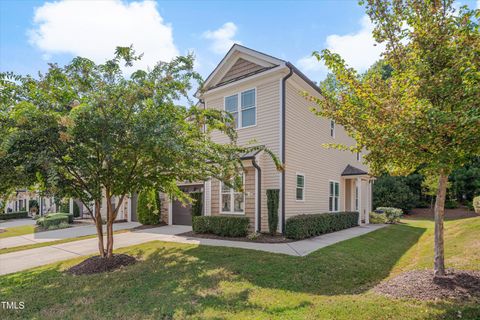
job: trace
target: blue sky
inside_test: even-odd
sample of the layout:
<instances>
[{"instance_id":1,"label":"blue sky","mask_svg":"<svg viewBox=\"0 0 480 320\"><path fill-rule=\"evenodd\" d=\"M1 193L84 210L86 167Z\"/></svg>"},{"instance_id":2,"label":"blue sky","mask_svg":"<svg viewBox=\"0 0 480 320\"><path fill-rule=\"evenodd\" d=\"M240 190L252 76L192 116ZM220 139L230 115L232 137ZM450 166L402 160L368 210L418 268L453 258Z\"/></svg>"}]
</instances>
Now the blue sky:
<instances>
[{"instance_id":1,"label":"blue sky","mask_svg":"<svg viewBox=\"0 0 480 320\"><path fill-rule=\"evenodd\" d=\"M146 54L141 67L152 65L155 61L171 59L175 55L194 51L197 57L197 69L205 78L235 41L252 48L292 62L315 81L321 80L328 70L310 57L312 52L327 47L343 55L348 63L360 70L364 70L378 58L382 46L373 46L370 23L357 1L159 1L149 1L91 0L63 1L1 0L0 5L0 70L28 74L46 70L48 62L66 63L74 56L81 55L100 62L111 56L116 45L128 45L133 43L137 51ZM461 1L471 7L476 7L480 1Z\"/></svg>"}]
</instances>

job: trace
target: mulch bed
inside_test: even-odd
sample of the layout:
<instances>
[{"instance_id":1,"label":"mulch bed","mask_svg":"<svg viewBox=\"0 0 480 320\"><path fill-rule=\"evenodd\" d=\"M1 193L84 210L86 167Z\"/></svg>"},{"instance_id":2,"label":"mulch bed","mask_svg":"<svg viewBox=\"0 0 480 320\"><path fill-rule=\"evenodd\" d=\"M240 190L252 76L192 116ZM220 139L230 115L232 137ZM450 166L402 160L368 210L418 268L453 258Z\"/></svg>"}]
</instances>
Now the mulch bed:
<instances>
[{"instance_id":1,"label":"mulch bed","mask_svg":"<svg viewBox=\"0 0 480 320\"><path fill-rule=\"evenodd\" d=\"M255 238L243 237L224 237L212 234L195 233L192 231L183 233L177 235L179 236L190 237L222 240L241 241L261 243L287 243L292 242L295 240L287 239L281 235L277 235L273 236L269 234L265 234L263 233L259 235Z\"/></svg>"},{"instance_id":2,"label":"mulch bed","mask_svg":"<svg viewBox=\"0 0 480 320\"><path fill-rule=\"evenodd\" d=\"M458 300L478 300L480 303L480 271L447 270L446 276L434 278L432 270L415 270L403 273L393 278L381 283L374 288L375 292L395 298L411 298L430 301L433 300L443 300L447 299Z\"/></svg>"},{"instance_id":3,"label":"mulch bed","mask_svg":"<svg viewBox=\"0 0 480 320\"><path fill-rule=\"evenodd\" d=\"M466 208L462 208L450 209L445 209L445 219L461 219L466 218L477 217L480 215L472 211L470 211ZM434 214L433 209L429 208L414 208L409 214L404 216L404 218L412 217L419 218L434 218Z\"/></svg>"},{"instance_id":4,"label":"mulch bed","mask_svg":"<svg viewBox=\"0 0 480 320\"><path fill-rule=\"evenodd\" d=\"M67 273L75 275L87 275L106 272L112 271L120 268L126 266L134 264L137 262L137 259L131 256L124 254L115 254L110 258L103 258L99 256L95 256L91 257L76 265L66 270Z\"/></svg>"}]
</instances>

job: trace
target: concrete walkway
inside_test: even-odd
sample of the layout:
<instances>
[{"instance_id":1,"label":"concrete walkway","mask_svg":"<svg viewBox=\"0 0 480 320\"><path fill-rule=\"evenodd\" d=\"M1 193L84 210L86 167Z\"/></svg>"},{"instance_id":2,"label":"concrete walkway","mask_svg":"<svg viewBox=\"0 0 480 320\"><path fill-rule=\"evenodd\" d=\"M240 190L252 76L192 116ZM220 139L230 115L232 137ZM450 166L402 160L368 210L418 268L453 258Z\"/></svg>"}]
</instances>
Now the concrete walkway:
<instances>
[{"instance_id":1,"label":"concrete walkway","mask_svg":"<svg viewBox=\"0 0 480 320\"><path fill-rule=\"evenodd\" d=\"M60 240L96 234L96 227L92 224L82 224L79 226L73 226L69 228L35 233L19 236L3 238L0 239L0 249L33 244ZM114 231L120 230L131 229L141 225L137 222L124 222L112 224ZM106 232L105 225L103 230Z\"/></svg>"},{"instance_id":2,"label":"concrete walkway","mask_svg":"<svg viewBox=\"0 0 480 320\"><path fill-rule=\"evenodd\" d=\"M187 237L177 235L191 230L191 227L183 226L167 226L119 234L115 236L115 248L121 248L156 240L201 245L220 246L240 248L258 250L295 256L305 256L312 252L324 247L365 234L384 227L386 225L365 225L344 230L310 239L289 243L260 243L237 241L233 241ZM21 251L0 255L0 274L8 274L55 262L97 253L97 239L86 239L77 241L57 245Z\"/></svg>"}]
</instances>

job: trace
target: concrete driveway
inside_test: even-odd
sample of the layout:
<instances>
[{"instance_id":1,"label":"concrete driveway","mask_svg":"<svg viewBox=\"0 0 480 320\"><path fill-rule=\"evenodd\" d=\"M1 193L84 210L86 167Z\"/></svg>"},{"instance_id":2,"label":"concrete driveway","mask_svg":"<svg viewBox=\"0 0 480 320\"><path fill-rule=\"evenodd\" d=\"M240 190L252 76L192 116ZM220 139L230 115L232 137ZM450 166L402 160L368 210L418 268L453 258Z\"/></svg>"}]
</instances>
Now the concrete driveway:
<instances>
[{"instance_id":1,"label":"concrete driveway","mask_svg":"<svg viewBox=\"0 0 480 320\"><path fill-rule=\"evenodd\" d=\"M28 225L35 225L35 220L34 220L30 218L26 218L24 219L17 219L5 220L4 222L0 222L0 228L5 228L21 226Z\"/></svg>"},{"instance_id":2,"label":"concrete driveway","mask_svg":"<svg viewBox=\"0 0 480 320\"><path fill-rule=\"evenodd\" d=\"M188 237L177 235L186 232L191 231L191 227L185 226L166 226L141 230L115 235L114 245L116 249L136 245L147 242L156 240L170 242L176 242L189 244L230 247L258 250L295 256L304 256L321 248L371 232L379 229L385 227L385 225L364 225L324 235L314 238L288 243L261 243L223 240ZM51 263L55 262L97 253L97 239L87 239L56 245L9 253L0 255L0 275L12 273Z\"/></svg>"},{"instance_id":3,"label":"concrete driveway","mask_svg":"<svg viewBox=\"0 0 480 320\"><path fill-rule=\"evenodd\" d=\"M26 235L4 238L0 238L0 249L33 244L38 243L54 241L96 234L96 227L92 224L85 225L84 223L79 226L74 226L69 228L35 233ZM137 222L124 222L120 223L114 223L113 226L114 231L120 230L131 229L141 225ZM105 225L104 227L104 232L106 232Z\"/></svg>"}]
</instances>

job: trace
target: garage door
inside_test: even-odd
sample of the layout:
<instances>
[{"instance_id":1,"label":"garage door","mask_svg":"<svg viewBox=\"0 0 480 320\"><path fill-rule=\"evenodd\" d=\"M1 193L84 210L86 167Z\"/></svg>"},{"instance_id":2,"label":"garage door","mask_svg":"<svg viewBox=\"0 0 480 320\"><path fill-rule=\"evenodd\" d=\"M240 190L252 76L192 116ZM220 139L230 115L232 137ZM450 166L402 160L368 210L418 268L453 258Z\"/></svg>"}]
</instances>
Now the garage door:
<instances>
[{"instance_id":1,"label":"garage door","mask_svg":"<svg viewBox=\"0 0 480 320\"><path fill-rule=\"evenodd\" d=\"M191 212L191 204L183 204L177 200L172 201L172 221L174 225L192 225ZM197 192L203 192L203 183L198 185L194 185L182 186L179 188L184 192L188 193Z\"/></svg>"}]
</instances>

